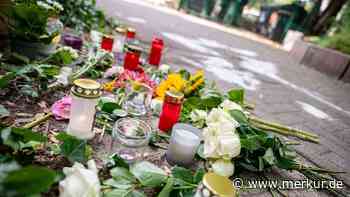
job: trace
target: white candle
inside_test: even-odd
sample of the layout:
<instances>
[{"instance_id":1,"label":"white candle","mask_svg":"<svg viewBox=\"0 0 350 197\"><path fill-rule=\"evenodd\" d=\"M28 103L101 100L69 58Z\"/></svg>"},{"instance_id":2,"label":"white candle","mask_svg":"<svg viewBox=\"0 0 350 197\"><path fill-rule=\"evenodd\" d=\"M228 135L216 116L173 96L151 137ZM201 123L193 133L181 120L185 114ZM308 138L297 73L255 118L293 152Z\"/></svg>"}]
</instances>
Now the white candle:
<instances>
[{"instance_id":1,"label":"white candle","mask_svg":"<svg viewBox=\"0 0 350 197\"><path fill-rule=\"evenodd\" d=\"M170 142L166 155L167 159L170 164L187 165L191 164L193 161L198 147L200 143L199 130L189 125L183 124L176 124L173 129L172 134L170 141Z\"/></svg>"},{"instance_id":2,"label":"white candle","mask_svg":"<svg viewBox=\"0 0 350 197\"><path fill-rule=\"evenodd\" d=\"M100 84L95 81L88 79L78 79L73 82L74 86L73 84L71 91L72 102L70 110L70 119L67 131L67 133L76 137L80 139L90 139L94 137L93 128L92 130L95 116L95 108L97 104L99 98L101 94L100 88Z\"/></svg>"},{"instance_id":3,"label":"white candle","mask_svg":"<svg viewBox=\"0 0 350 197\"><path fill-rule=\"evenodd\" d=\"M95 107L97 104L97 99L87 99L78 97L74 95L72 95L72 102L70 116L70 121L68 126L67 133L76 137L80 139L88 139L93 138L94 134L92 129L94 120L95 112Z\"/></svg>"}]
</instances>

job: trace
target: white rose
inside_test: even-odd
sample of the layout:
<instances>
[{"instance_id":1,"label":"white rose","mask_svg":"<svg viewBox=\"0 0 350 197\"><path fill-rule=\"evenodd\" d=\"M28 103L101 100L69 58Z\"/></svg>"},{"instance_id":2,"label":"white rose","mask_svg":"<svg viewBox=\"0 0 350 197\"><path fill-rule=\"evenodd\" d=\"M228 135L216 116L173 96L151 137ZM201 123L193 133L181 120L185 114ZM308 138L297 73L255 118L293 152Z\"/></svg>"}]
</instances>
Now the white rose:
<instances>
[{"instance_id":1,"label":"white rose","mask_svg":"<svg viewBox=\"0 0 350 197\"><path fill-rule=\"evenodd\" d=\"M195 109L197 110L193 110L190 115L191 120L194 124L197 127L201 128L203 127L207 116L207 112L203 110L199 110Z\"/></svg>"},{"instance_id":2,"label":"white rose","mask_svg":"<svg viewBox=\"0 0 350 197\"><path fill-rule=\"evenodd\" d=\"M238 110L243 112L243 108L238 104L234 102L227 99L221 103L220 106L223 110L227 112L231 110Z\"/></svg>"},{"instance_id":3,"label":"white rose","mask_svg":"<svg viewBox=\"0 0 350 197\"><path fill-rule=\"evenodd\" d=\"M204 147L204 156L207 158L219 158L219 155L217 149L219 145L218 138L219 128L213 125L214 126L208 127L203 129Z\"/></svg>"},{"instance_id":4,"label":"white rose","mask_svg":"<svg viewBox=\"0 0 350 197\"><path fill-rule=\"evenodd\" d=\"M212 168L214 172L215 173L222 176L229 177L233 175L234 173L234 164L230 160L218 159L220 160L216 160L212 165Z\"/></svg>"},{"instance_id":5,"label":"white rose","mask_svg":"<svg viewBox=\"0 0 350 197\"><path fill-rule=\"evenodd\" d=\"M159 70L163 73L168 73L170 69L170 66L166 64L162 64L159 68Z\"/></svg>"},{"instance_id":6,"label":"white rose","mask_svg":"<svg viewBox=\"0 0 350 197\"><path fill-rule=\"evenodd\" d=\"M98 171L95 162L91 160L87 162L89 168L85 168L82 164L77 162L71 167L67 167L63 168L63 172L66 176L64 180L60 181L59 185L60 197L100 197L100 183L98 177Z\"/></svg>"},{"instance_id":7,"label":"white rose","mask_svg":"<svg viewBox=\"0 0 350 197\"><path fill-rule=\"evenodd\" d=\"M228 113L221 109L217 108L216 108L212 110L207 117L206 120L207 125L213 124L217 124L217 123L221 124L225 124L227 127L230 124L235 128L239 127L239 123L231 117Z\"/></svg>"},{"instance_id":8,"label":"white rose","mask_svg":"<svg viewBox=\"0 0 350 197\"><path fill-rule=\"evenodd\" d=\"M219 136L218 137L219 144L217 150L219 155L223 158L233 158L239 155L241 150L240 138L239 138L238 134L237 134L230 132L231 133L222 134Z\"/></svg>"}]
</instances>

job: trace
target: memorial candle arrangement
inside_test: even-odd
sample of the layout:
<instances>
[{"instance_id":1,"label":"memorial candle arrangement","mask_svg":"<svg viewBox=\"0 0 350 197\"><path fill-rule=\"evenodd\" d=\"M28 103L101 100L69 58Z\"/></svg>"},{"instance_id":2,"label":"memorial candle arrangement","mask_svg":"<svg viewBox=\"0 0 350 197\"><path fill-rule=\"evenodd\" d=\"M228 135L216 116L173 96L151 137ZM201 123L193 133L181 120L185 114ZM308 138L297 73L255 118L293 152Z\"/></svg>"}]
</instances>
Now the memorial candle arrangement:
<instances>
[{"instance_id":1,"label":"memorial candle arrangement","mask_svg":"<svg viewBox=\"0 0 350 197\"><path fill-rule=\"evenodd\" d=\"M92 130L95 116L95 108L97 104L99 98L101 94L101 85L97 82L93 80L87 79L78 79L73 82L74 85L71 90L72 102L70 113L70 119L67 131L67 133L80 139L90 139L94 137L93 128Z\"/></svg>"},{"instance_id":2,"label":"memorial candle arrangement","mask_svg":"<svg viewBox=\"0 0 350 197\"><path fill-rule=\"evenodd\" d=\"M110 52L112 51L113 47L113 43L114 41L112 36L104 35L101 42L101 48Z\"/></svg>"},{"instance_id":3,"label":"memorial candle arrangement","mask_svg":"<svg viewBox=\"0 0 350 197\"><path fill-rule=\"evenodd\" d=\"M173 127L173 125L177 123L179 119L181 112L182 104L184 97L183 93L172 91L167 91L165 95L164 101L161 114L159 120L158 128L162 131L165 132L169 130Z\"/></svg>"},{"instance_id":4,"label":"memorial candle arrangement","mask_svg":"<svg viewBox=\"0 0 350 197\"><path fill-rule=\"evenodd\" d=\"M152 42L150 53L149 60L149 64L156 66L159 66L161 59L163 47L164 47L163 40L159 38L154 38Z\"/></svg>"},{"instance_id":5,"label":"memorial candle arrangement","mask_svg":"<svg viewBox=\"0 0 350 197\"><path fill-rule=\"evenodd\" d=\"M172 133L169 146L167 151L166 154L167 161L172 165L178 165L187 166L193 163L194 157L201 140L200 133L199 129L187 124L183 124L179 123L174 126L172 130Z\"/></svg>"}]
</instances>

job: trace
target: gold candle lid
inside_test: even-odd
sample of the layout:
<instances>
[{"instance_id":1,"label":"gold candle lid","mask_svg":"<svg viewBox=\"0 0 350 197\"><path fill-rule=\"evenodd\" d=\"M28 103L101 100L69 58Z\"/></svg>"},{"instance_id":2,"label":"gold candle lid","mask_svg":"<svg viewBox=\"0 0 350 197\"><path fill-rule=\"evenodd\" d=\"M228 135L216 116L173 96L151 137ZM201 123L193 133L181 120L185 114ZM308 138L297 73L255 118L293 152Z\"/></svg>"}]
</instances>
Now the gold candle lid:
<instances>
[{"instance_id":1,"label":"gold candle lid","mask_svg":"<svg viewBox=\"0 0 350 197\"><path fill-rule=\"evenodd\" d=\"M218 195L220 197L234 197L236 192L235 191L232 181L230 181L227 177L221 176L217 174L210 172L208 173L206 173L203 178L203 185L209 189L214 195Z\"/></svg>"},{"instance_id":2,"label":"gold candle lid","mask_svg":"<svg viewBox=\"0 0 350 197\"><path fill-rule=\"evenodd\" d=\"M184 98L184 94L180 92L172 90L170 90L165 93L165 102L171 103L180 104L182 103Z\"/></svg>"},{"instance_id":3,"label":"gold candle lid","mask_svg":"<svg viewBox=\"0 0 350 197\"><path fill-rule=\"evenodd\" d=\"M128 45L127 48L128 51L140 54L142 52L142 48L139 47L135 45Z\"/></svg>"},{"instance_id":4,"label":"gold candle lid","mask_svg":"<svg viewBox=\"0 0 350 197\"><path fill-rule=\"evenodd\" d=\"M121 27L116 27L115 30L116 32L121 34L125 34L127 31L125 28Z\"/></svg>"},{"instance_id":5,"label":"gold candle lid","mask_svg":"<svg viewBox=\"0 0 350 197\"><path fill-rule=\"evenodd\" d=\"M127 27L127 32L135 33L136 31L136 29L129 27L128 29Z\"/></svg>"},{"instance_id":6,"label":"gold candle lid","mask_svg":"<svg viewBox=\"0 0 350 197\"><path fill-rule=\"evenodd\" d=\"M74 80L72 89L71 90L72 93L76 96L86 98L96 98L100 97L102 93L101 90L101 84L93 80L89 79L76 79L78 80Z\"/></svg>"}]
</instances>

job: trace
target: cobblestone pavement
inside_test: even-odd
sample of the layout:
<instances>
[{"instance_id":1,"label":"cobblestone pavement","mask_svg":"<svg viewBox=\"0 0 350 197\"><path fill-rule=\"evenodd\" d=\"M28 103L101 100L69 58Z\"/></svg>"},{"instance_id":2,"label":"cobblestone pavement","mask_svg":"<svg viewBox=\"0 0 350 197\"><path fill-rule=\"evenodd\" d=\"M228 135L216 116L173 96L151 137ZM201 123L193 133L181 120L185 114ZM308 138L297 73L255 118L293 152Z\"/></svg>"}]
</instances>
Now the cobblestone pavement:
<instances>
[{"instance_id":1,"label":"cobblestone pavement","mask_svg":"<svg viewBox=\"0 0 350 197\"><path fill-rule=\"evenodd\" d=\"M268 120L280 122L287 125L315 132L321 137L321 144L314 144L305 142L295 147L297 152L302 156L305 162L334 170L349 172L350 166L350 84L343 83L302 65L296 64L288 54L266 42L256 41L253 34L216 24L163 7L152 6L139 0L125 0L105 1L99 0L98 4L110 15L117 16L123 21L137 28L139 39L149 42L153 36L163 36L167 47L163 62L176 66L185 67L190 70L204 69L209 78L216 81L224 90L233 87L244 87L247 91L247 98L250 103L256 104L256 114ZM288 196L325 196L325 193L314 192L288 191ZM300 174L275 171L275 176L281 176L293 178L300 178ZM337 178L344 181L345 185L350 186L350 176L341 173ZM255 193L249 192L247 196L260 196L269 195L269 193L260 191Z\"/></svg>"}]
</instances>

